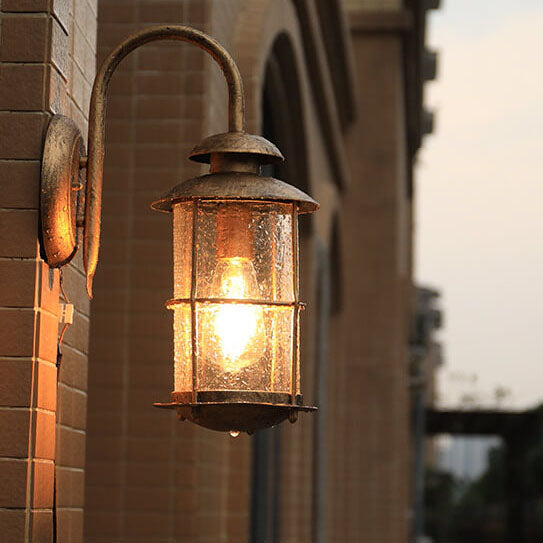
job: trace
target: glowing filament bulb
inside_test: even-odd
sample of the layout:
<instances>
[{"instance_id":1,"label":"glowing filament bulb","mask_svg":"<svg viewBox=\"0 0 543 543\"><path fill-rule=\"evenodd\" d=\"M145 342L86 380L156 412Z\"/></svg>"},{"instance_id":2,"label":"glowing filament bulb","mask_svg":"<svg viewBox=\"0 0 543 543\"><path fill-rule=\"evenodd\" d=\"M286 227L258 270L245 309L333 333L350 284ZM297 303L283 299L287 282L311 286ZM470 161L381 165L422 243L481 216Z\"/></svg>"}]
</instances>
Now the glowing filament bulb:
<instances>
[{"instance_id":1,"label":"glowing filament bulb","mask_svg":"<svg viewBox=\"0 0 543 543\"><path fill-rule=\"evenodd\" d=\"M261 353L263 343L263 315L261 306L246 303L227 302L219 305L214 314L214 329L222 355L222 363L227 371L238 371L250 364L257 361ZM221 258L214 273L214 291L218 293L218 297L230 300L247 300L258 299L260 294L256 274L252 263L249 258L241 257Z\"/></svg>"}]
</instances>

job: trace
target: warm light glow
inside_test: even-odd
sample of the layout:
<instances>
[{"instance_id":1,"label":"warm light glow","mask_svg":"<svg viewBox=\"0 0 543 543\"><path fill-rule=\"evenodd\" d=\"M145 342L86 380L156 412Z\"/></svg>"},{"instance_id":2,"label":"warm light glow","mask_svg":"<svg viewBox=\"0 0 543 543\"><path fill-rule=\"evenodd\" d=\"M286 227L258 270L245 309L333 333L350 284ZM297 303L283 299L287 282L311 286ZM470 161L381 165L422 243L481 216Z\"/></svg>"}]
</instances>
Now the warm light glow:
<instances>
[{"instance_id":1,"label":"warm light glow","mask_svg":"<svg viewBox=\"0 0 543 543\"><path fill-rule=\"evenodd\" d=\"M219 347L222 353L222 363L226 371L233 372L239 371L251 363L256 362L264 346L263 329L263 313L261 305L226 303L219 305L214 313L213 329L218 339ZM221 258L214 273L213 289L217 294L218 298L250 300L260 298L260 292L255 271L252 263L248 257Z\"/></svg>"}]
</instances>

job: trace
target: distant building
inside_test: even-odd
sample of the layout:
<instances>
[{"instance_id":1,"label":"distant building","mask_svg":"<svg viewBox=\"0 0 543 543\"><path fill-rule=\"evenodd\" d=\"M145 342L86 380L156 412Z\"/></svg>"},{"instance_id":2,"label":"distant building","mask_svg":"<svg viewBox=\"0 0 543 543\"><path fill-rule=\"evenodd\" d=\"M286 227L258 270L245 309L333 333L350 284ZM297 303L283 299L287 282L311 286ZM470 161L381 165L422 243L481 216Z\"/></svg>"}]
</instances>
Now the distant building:
<instances>
[{"instance_id":1,"label":"distant building","mask_svg":"<svg viewBox=\"0 0 543 543\"><path fill-rule=\"evenodd\" d=\"M443 319L441 311L438 306L439 292L435 290L423 287L417 287L414 291L414 309L410 340L409 360L412 447L413 534L417 541L423 536L424 486L424 474L426 466L435 466L437 461L435 440L426 438L425 433L426 419L425 414L427 409L436 405L436 389L437 371L443 362L441 345L436 341L435 332L441 328Z\"/></svg>"}]
</instances>

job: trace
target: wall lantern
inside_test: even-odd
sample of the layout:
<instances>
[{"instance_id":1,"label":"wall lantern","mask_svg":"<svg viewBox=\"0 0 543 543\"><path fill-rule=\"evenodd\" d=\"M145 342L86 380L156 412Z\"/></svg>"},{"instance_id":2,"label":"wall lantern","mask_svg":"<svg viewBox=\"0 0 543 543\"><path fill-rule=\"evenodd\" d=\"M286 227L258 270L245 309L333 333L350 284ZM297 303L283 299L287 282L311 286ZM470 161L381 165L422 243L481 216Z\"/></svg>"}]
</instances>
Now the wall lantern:
<instances>
[{"instance_id":1,"label":"wall lantern","mask_svg":"<svg viewBox=\"0 0 543 543\"><path fill-rule=\"evenodd\" d=\"M174 275L174 296L165 304L174 314L174 390L169 403L154 404L159 407L176 409L179 417L214 430L251 433L258 429L272 426L288 419L294 423L299 412L315 409L302 405L299 353L299 314L303 306L298 297L298 214L316 211L318 204L303 192L277 179L260 175L260 165L283 160L280 151L266 139L244 133L244 101L241 77L233 59L223 47L206 34L187 26L157 26L130 36L106 58L97 74L92 91L89 115L88 155L85 159L81 133L73 121L61 115L52 117L47 131L42 162L41 204L42 240L46 260L51 267L61 267L70 261L78 250L77 227L83 226L83 246L88 295L92 298L92 282L98 260L106 101L111 76L122 59L135 48L154 40L171 39L192 43L208 52L220 66L228 83L229 99L229 132L207 138L193 149L190 159L210 165L210 173L178 184L152 205L152 209L173 214Z\"/></svg>"}]
</instances>

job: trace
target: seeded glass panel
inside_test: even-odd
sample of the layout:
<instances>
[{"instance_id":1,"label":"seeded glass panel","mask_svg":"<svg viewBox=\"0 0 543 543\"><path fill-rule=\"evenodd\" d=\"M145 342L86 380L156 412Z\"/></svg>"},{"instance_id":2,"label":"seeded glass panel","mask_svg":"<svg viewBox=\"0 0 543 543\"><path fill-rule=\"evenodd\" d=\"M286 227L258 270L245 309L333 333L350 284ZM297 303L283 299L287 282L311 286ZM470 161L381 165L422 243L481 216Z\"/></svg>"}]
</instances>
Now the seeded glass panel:
<instances>
[{"instance_id":1,"label":"seeded glass panel","mask_svg":"<svg viewBox=\"0 0 543 543\"><path fill-rule=\"evenodd\" d=\"M183 202L176 204L173 208L173 235L174 279L174 298L189 298L191 290L192 260L192 237L193 215L193 202Z\"/></svg>"},{"instance_id":2,"label":"seeded glass panel","mask_svg":"<svg viewBox=\"0 0 543 543\"><path fill-rule=\"evenodd\" d=\"M267 301L294 302L293 208L293 204L274 203L198 201L174 205L174 298L188 299L191 295L192 265L193 208L196 204L195 247L196 270L195 301L197 350L196 357L198 390L254 390L289 393L291 389L292 365L294 361L293 345L295 312L292 305L267 305ZM191 391L193 386L192 365L191 307L188 301L174 306L175 358L175 391ZM219 304L212 300L226 300Z\"/></svg>"},{"instance_id":3,"label":"seeded glass panel","mask_svg":"<svg viewBox=\"0 0 543 543\"><path fill-rule=\"evenodd\" d=\"M189 298L191 289L192 251L192 238L193 206L192 202L184 202L175 205L173 209L174 291L174 298ZM192 391L191 322L190 303L183 303L174 307L174 391Z\"/></svg>"},{"instance_id":4,"label":"seeded glass panel","mask_svg":"<svg viewBox=\"0 0 543 543\"><path fill-rule=\"evenodd\" d=\"M251 390L281 392L290 392L291 372L293 358L292 339L294 308L286 306L266 306L254 304L233 304L197 303L198 355L198 381L200 390Z\"/></svg>"},{"instance_id":5,"label":"seeded glass panel","mask_svg":"<svg viewBox=\"0 0 543 543\"><path fill-rule=\"evenodd\" d=\"M293 302L294 298L293 285L292 218L293 204L242 202L200 202L198 206L198 216L197 263L198 275L197 298L237 298ZM224 281L229 276L235 280ZM238 278L243 276L243 286Z\"/></svg>"},{"instance_id":6,"label":"seeded glass panel","mask_svg":"<svg viewBox=\"0 0 543 543\"><path fill-rule=\"evenodd\" d=\"M191 354L192 350L191 339L191 316L190 303L184 303L174 306L174 390L184 392L192 390L192 361Z\"/></svg>"}]
</instances>

